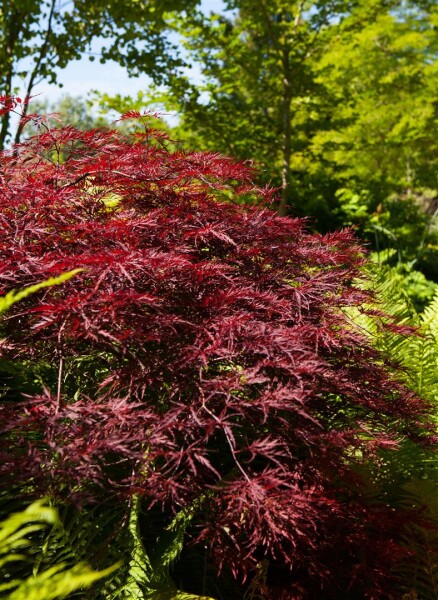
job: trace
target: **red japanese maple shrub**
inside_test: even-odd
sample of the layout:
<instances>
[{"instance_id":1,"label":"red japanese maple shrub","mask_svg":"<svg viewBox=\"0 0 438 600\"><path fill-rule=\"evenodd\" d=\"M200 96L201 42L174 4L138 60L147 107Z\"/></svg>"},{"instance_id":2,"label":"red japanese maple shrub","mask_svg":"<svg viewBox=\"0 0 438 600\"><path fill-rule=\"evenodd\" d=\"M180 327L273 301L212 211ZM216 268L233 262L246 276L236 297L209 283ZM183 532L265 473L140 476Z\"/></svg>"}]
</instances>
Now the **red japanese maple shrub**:
<instances>
[{"instance_id":1,"label":"red japanese maple shrub","mask_svg":"<svg viewBox=\"0 0 438 600\"><path fill-rule=\"evenodd\" d=\"M81 131L68 127L44 131L1 159L0 208L0 289L5 293L79 267L84 271L62 286L45 290L12 308L2 323L1 357L38 373L31 393L20 401L7 395L2 403L2 470L59 497L113 495L116 501L136 492L148 506L159 505L169 516L189 506L195 513L190 532L191 544L207 545L217 568L230 567L236 577L251 579L261 564L268 565L259 589L264 598L346 598L348 588L363 597L383 598L388 566L402 552L397 543L402 516L362 499L366 483L358 474L358 465L379 459L379 450L391 448L407 437L417 442L427 437L427 406L399 384L382 357L345 315L344 307L361 306L366 296L354 284L364 260L362 250L348 230L324 236L307 233L300 219L280 218L269 208L242 206L245 196L267 201L271 192L252 187L250 168L215 154L178 151L161 133L147 129L130 140L113 131Z\"/></svg>"}]
</instances>

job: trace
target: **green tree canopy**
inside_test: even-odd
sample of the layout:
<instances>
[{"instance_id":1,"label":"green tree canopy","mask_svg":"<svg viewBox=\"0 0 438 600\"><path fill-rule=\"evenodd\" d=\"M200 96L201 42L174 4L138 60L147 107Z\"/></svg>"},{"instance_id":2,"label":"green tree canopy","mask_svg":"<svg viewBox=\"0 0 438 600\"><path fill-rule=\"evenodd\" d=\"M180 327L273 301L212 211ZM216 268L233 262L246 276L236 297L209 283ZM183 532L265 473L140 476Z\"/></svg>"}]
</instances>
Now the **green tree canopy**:
<instances>
[{"instance_id":1,"label":"green tree canopy","mask_svg":"<svg viewBox=\"0 0 438 600\"><path fill-rule=\"evenodd\" d=\"M179 23L189 55L199 64L203 76L202 83L190 81L188 77L174 77L164 102L182 113L181 134L207 147L221 150L243 158L252 158L263 164L268 178L283 186L283 204L307 202L311 196L325 217L323 206L333 210L334 193L351 179L377 183L381 197L395 191L436 186L435 148L437 67L436 8L428 2L337 1L233 0L226 3L228 11L208 16L199 12Z\"/></svg>"},{"instance_id":2,"label":"green tree canopy","mask_svg":"<svg viewBox=\"0 0 438 600\"><path fill-rule=\"evenodd\" d=\"M290 200L296 197L296 172L301 170L302 155L306 152L312 130L321 127L317 110L318 85L312 72L313 57L321 52L326 43L320 33L334 20L341 17L349 9L351 2L339 1L312 2L277 0L241 0L226 2L228 11L221 15L215 13L209 17L199 11L188 20L179 23L190 56L201 65L203 84L192 84L187 77L175 77L172 81L167 105L174 106L183 114L183 128L196 132L204 144L243 158L252 158L267 167L268 178L281 185L283 191L279 209L280 213L285 214Z\"/></svg>"},{"instance_id":3,"label":"green tree canopy","mask_svg":"<svg viewBox=\"0 0 438 600\"><path fill-rule=\"evenodd\" d=\"M235 0L226 2L226 12L208 16L199 12L179 23L189 56L198 64L202 74L201 82L188 76L175 76L167 90L158 100L182 114L177 135L192 145L217 150L259 163L261 180L279 186L282 191L279 213L286 214L291 204L295 213L310 216L315 227L323 231L352 224L379 254L379 259L402 265L406 272L414 267L431 279L438 280L437 257L438 243L436 221L438 198L436 177L438 150L436 141L438 72L437 65L437 7L429 1L369 0L336 1ZM431 297L434 288L428 288L426 299Z\"/></svg>"}]
</instances>

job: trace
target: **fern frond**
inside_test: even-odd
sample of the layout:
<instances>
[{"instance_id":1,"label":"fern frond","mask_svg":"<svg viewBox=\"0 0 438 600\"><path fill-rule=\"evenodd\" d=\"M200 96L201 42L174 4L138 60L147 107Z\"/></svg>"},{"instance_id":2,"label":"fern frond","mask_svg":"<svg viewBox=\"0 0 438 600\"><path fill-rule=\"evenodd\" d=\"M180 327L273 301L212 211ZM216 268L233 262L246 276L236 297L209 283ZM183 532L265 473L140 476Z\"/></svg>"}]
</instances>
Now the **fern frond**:
<instances>
[{"instance_id":1,"label":"fern frond","mask_svg":"<svg viewBox=\"0 0 438 600\"><path fill-rule=\"evenodd\" d=\"M425 309L421 317L422 325L429 330L436 340L438 340L438 288L431 302Z\"/></svg>"},{"instance_id":2,"label":"fern frond","mask_svg":"<svg viewBox=\"0 0 438 600\"><path fill-rule=\"evenodd\" d=\"M376 500L390 505L396 510L416 510L418 515L424 516L424 524L407 523L404 544L411 554L409 559L399 565L397 572L401 597L408 599L434 600L438 599L438 463L436 455L405 439L396 452L382 453L380 467L372 469L370 490ZM371 283L370 287L375 294L376 302L369 305L364 312L352 311L348 313L356 327L360 327L365 335L377 349L382 350L398 365L397 377L419 395L425 398L438 408L438 291L422 315L417 314L404 290L400 288L399 281L392 269L370 265ZM414 335L405 335L389 325L416 327Z\"/></svg>"},{"instance_id":3,"label":"fern frond","mask_svg":"<svg viewBox=\"0 0 438 600\"><path fill-rule=\"evenodd\" d=\"M112 594L105 596L109 600L125 599L130 600L214 600L206 596L201 596L178 590L170 574L169 568L173 562L178 559L183 549L185 531L192 519L195 511L190 509L182 510L172 521L165 531L162 531L154 553L149 555L143 543L140 530L141 500L136 495L132 500L128 529L130 534L130 555L124 579L120 571L117 578L111 582Z\"/></svg>"},{"instance_id":4,"label":"fern frond","mask_svg":"<svg viewBox=\"0 0 438 600\"><path fill-rule=\"evenodd\" d=\"M438 482L425 479L417 479L411 481L403 486L404 494L401 499L401 505L408 508L416 508L424 513L425 519L432 518L431 522L423 525L417 524L410 524L404 541L412 556L400 565L399 574L406 587L406 592L414 588L420 598L426 600L435 600L438 596L438 522L432 519L438 514Z\"/></svg>"},{"instance_id":5,"label":"fern frond","mask_svg":"<svg viewBox=\"0 0 438 600\"><path fill-rule=\"evenodd\" d=\"M347 311L355 327L360 328L366 337L371 340L374 346L390 357L394 364L399 366L398 377L419 395L433 402L438 401L438 292L422 315L418 315L405 291L401 287L394 269L371 264L368 268L369 279L365 285L366 289L372 289L377 300L367 305L360 311L356 309ZM412 334L404 334L400 327L412 328Z\"/></svg>"},{"instance_id":6,"label":"fern frond","mask_svg":"<svg viewBox=\"0 0 438 600\"><path fill-rule=\"evenodd\" d=\"M5 595L10 600L48 600L64 598L76 590L88 588L97 581L110 575L119 565L114 565L104 570L97 572L92 570L84 563L78 563L73 566L59 560L60 553L56 553L55 564L42 570L36 569L33 574L29 573L32 563L32 556L43 552L41 542L42 538L40 534L49 527L54 528L60 525L58 512L44 499L33 503L23 511L13 513L0 523L0 570L2 574L2 582L0 586L0 597ZM20 574L28 574L23 578Z\"/></svg>"},{"instance_id":7,"label":"fern frond","mask_svg":"<svg viewBox=\"0 0 438 600\"><path fill-rule=\"evenodd\" d=\"M0 298L0 314L6 311L15 303L44 288L64 283L83 270L82 268L77 268L62 274L60 276L54 277L33 285L27 287L17 292L13 290L9 292L4 296Z\"/></svg>"},{"instance_id":8,"label":"fern frond","mask_svg":"<svg viewBox=\"0 0 438 600\"><path fill-rule=\"evenodd\" d=\"M68 569L64 562L53 567L42 572L35 577L31 577L21 583L9 596L9 600L52 600L65 598L73 592L89 587L99 580L107 577L117 569L118 564L98 572L92 571L85 563L79 563L73 567Z\"/></svg>"}]
</instances>

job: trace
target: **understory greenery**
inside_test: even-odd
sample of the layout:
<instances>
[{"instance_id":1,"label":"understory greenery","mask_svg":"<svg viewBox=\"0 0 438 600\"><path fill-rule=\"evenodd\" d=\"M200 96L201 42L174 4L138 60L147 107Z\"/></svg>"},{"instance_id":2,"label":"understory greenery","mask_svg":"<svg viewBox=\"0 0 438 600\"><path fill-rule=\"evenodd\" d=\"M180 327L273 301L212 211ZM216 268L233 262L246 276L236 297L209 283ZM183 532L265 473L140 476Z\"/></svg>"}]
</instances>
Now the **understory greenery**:
<instances>
[{"instance_id":1,"label":"understory greenery","mask_svg":"<svg viewBox=\"0 0 438 600\"><path fill-rule=\"evenodd\" d=\"M77 590L84 590L98 580L109 576L119 566L110 567L100 572L93 572L84 564L79 563L71 567L67 562L62 562L71 546L64 541L65 532L57 511L46 499L34 501L20 512L10 512L26 502L22 497L23 489L16 490L18 497L14 497L14 489L0 490L0 510L2 515L9 514L0 524L0 571L2 575L0 586L0 595L14 600L48 600L64 598ZM10 291L0 299L0 315L8 310L13 304L46 287L62 284L80 271L77 269L28 287L18 292ZM50 538L51 534L58 542L51 547ZM75 553L70 551L70 561L75 558ZM48 566L42 569L43 563Z\"/></svg>"},{"instance_id":2,"label":"understory greenery","mask_svg":"<svg viewBox=\"0 0 438 600\"><path fill-rule=\"evenodd\" d=\"M421 396L429 399L435 408L434 421L438 423L438 291L420 316L400 282L399 274L393 269L368 266L370 278L366 285L374 291L377 300L373 307L382 312L377 319L371 319L361 311L354 310L350 315L356 324L364 328L374 345L399 367L400 375L408 386ZM382 463L373 471L370 498L375 493L381 498L386 498L396 510L405 506L416 506L432 518L428 525L409 524L404 542L413 554L399 566L400 588L405 594L403 598L420 598L431 599L438 596L438 463L436 454L425 453L417 446L407 442L401 444L395 453L382 454ZM401 335L390 328L384 327L393 320L399 324L413 328L413 335Z\"/></svg>"},{"instance_id":3,"label":"understory greenery","mask_svg":"<svg viewBox=\"0 0 438 600\"><path fill-rule=\"evenodd\" d=\"M254 187L249 167L217 154L184 151L139 114L129 114L143 125L132 137L113 130L81 131L72 127L52 128L41 118L36 124L37 135L1 157L0 246L0 279L3 296L0 351L1 397L1 494L0 565L3 597L195 600L267 599L271 600L435 598L438 585L437 542L437 470L433 448L436 419L438 356L438 295L419 317L392 269L371 267L351 231L323 234L309 233L300 219L279 216L269 208L274 198L270 189Z\"/></svg>"}]
</instances>

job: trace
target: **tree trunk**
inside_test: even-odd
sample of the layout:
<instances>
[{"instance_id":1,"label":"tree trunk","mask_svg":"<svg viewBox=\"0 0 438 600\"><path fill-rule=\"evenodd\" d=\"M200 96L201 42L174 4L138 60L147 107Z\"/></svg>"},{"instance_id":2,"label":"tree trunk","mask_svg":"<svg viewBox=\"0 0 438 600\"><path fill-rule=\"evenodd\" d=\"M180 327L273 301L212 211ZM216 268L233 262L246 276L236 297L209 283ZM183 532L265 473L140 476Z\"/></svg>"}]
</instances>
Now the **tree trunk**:
<instances>
[{"instance_id":1,"label":"tree trunk","mask_svg":"<svg viewBox=\"0 0 438 600\"><path fill-rule=\"evenodd\" d=\"M18 11L14 11L10 16L10 26L5 47L5 63L3 67L7 71L3 83L4 87L0 91L0 95L11 96L12 94L12 81L14 72L13 63L13 58L16 44L19 38L22 26L21 15ZM0 139L0 152L4 149L9 130L10 122L10 113L6 112L1 118Z\"/></svg>"},{"instance_id":2,"label":"tree trunk","mask_svg":"<svg viewBox=\"0 0 438 600\"><path fill-rule=\"evenodd\" d=\"M283 50L284 56L283 100L282 114L283 126L282 155L282 182L281 199L278 208L278 214L281 216L286 216L288 212L288 189L290 182L290 168L292 148L291 137L291 103L292 95L291 82L289 78L289 58L287 48Z\"/></svg>"},{"instance_id":3,"label":"tree trunk","mask_svg":"<svg viewBox=\"0 0 438 600\"><path fill-rule=\"evenodd\" d=\"M56 0L52 0L44 41L41 47L37 62L36 62L29 79L26 91L25 100L20 121L16 133L14 141L14 145L17 145L20 141L26 122L26 118L28 111L28 103L31 97L31 94L37 78L39 74L42 62L47 55L50 45L50 38L52 31L52 26L56 4Z\"/></svg>"}]
</instances>

